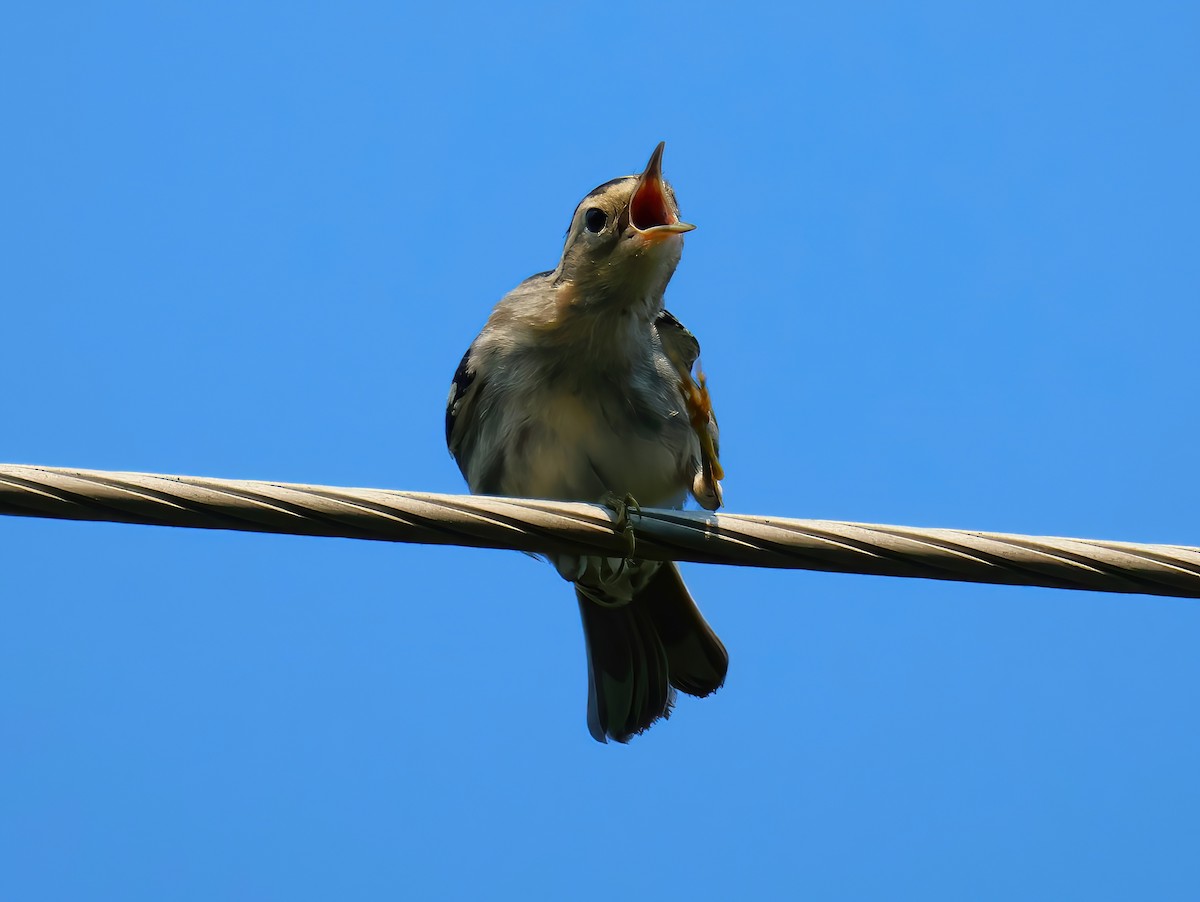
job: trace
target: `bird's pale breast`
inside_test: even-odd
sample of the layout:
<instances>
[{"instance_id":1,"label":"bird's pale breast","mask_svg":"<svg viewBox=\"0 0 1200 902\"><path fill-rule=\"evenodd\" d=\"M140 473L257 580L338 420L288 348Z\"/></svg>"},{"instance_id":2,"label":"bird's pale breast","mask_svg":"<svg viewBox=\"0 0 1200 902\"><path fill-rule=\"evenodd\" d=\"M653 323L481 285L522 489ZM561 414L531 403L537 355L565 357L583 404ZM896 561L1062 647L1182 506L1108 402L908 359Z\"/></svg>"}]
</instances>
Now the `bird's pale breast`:
<instances>
[{"instance_id":1,"label":"bird's pale breast","mask_svg":"<svg viewBox=\"0 0 1200 902\"><path fill-rule=\"evenodd\" d=\"M681 422L667 422L652 430L634 428L638 425L630 419L625 429L616 428L604 412L621 402L612 398L607 405L573 392L544 387L530 405L522 405L528 416L520 428L525 432L518 444L521 459L507 462L505 492L521 496L595 501L608 492L631 495L645 506L681 506L688 490L687 461L695 457L694 438Z\"/></svg>"}]
</instances>

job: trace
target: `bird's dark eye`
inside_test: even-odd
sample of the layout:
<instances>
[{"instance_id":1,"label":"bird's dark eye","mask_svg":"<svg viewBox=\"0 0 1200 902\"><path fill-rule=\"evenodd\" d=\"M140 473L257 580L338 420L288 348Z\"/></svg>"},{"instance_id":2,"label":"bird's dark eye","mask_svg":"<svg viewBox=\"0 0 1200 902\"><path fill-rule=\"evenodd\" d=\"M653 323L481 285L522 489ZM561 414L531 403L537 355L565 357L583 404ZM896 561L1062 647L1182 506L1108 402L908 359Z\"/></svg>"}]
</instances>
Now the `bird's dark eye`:
<instances>
[{"instance_id":1,"label":"bird's dark eye","mask_svg":"<svg viewBox=\"0 0 1200 902\"><path fill-rule=\"evenodd\" d=\"M585 212L584 223L587 230L593 233L598 233L603 230L607 222L608 216L604 211L598 208L590 208Z\"/></svg>"}]
</instances>

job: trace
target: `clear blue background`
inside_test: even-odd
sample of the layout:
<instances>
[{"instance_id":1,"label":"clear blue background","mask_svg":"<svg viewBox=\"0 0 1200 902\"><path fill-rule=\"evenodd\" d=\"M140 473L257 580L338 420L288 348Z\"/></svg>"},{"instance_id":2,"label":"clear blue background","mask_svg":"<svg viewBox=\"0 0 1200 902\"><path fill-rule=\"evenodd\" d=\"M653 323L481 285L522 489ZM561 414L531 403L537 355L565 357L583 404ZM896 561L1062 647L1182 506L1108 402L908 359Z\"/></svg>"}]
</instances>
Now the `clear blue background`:
<instances>
[{"instance_id":1,"label":"clear blue background","mask_svg":"<svg viewBox=\"0 0 1200 902\"><path fill-rule=\"evenodd\" d=\"M824 4L745 3L406 7L402 4L47 4L8 9L0 42L0 461L438 491L463 489L442 441L443 402L456 363L496 300L527 274L554 266L573 205L597 183L638 170L660 138L685 217L696 223L667 301L699 336L722 424L730 511L1200 545L1197 402L1200 283L1200 13L1194 3ZM0 898L15 899L645 898L1194 899L1200 888L1200 607L1196 601L689 565L684 575L733 655L728 686L625 747L596 745L586 734L584 650L572 595L550 568L515 553L0 518Z\"/></svg>"}]
</instances>

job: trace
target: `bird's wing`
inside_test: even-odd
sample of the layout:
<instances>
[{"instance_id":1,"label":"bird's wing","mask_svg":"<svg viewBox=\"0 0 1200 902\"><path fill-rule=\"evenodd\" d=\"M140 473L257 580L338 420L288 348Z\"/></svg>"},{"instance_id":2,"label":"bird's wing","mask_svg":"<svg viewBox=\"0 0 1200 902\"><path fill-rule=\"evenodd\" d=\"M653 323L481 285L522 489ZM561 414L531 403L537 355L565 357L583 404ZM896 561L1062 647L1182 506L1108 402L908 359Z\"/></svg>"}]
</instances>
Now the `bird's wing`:
<instances>
[{"instance_id":1,"label":"bird's wing","mask_svg":"<svg viewBox=\"0 0 1200 902\"><path fill-rule=\"evenodd\" d=\"M664 350L679 375L679 387L684 400L691 424L700 442L701 454L700 466L693 480L692 493L700 505L708 510L716 510L722 505L722 490L719 481L725 476L719 461L719 431L704 373L698 367L694 376L691 370L699 358L700 346L698 339L671 314L663 309L654 322Z\"/></svg>"},{"instance_id":2,"label":"bird's wing","mask_svg":"<svg viewBox=\"0 0 1200 902\"><path fill-rule=\"evenodd\" d=\"M466 474L463 464L464 458L462 454L466 425L470 420L469 412L476 398L482 390L484 382L478 378L478 373L474 365L472 345L463 356L454 375L450 388L445 415L445 430L447 447L458 463L461 470Z\"/></svg>"},{"instance_id":3,"label":"bird's wing","mask_svg":"<svg viewBox=\"0 0 1200 902\"><path fill-rule=\"evenodd\" d=\"M655 325L666 352L674 364L689 372L701 353L698 339L672 314L664 309L658 315L655 321Z\"/></svg>"}]
</instances>

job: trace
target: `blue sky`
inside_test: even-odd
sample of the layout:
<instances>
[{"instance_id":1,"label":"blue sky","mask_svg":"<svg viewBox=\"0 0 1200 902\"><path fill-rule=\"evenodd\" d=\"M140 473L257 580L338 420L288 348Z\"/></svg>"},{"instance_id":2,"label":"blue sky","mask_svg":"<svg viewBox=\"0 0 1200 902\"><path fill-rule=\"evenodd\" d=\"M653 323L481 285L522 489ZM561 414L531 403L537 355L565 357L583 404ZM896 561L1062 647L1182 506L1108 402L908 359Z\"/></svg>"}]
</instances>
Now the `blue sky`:
<instances>
[{"instance_id":1,"label":"blue sky","mask_svg":"<svg viewBox=\"0 0 1200 902\"><path fill-rule=\"evenodd\" d=\"M667 302L700 338L721 427L730 511L1200 545L1196 402L1200 243L1200 15L1193 4L749 4L531 5L519 10L386 4L63 4L9 10L0 46L2 216L0 220L0 461L448 492L463 486L442 442L443 403L454 367L495 301L525 276L553 266L574 204L596 184L639 169L658 140L691 232ZM728 685L625 747L596 745L586 734L584 651L573 597L551 569L516 553L0 518L0 897L18 899L642 898L1192 899L1200 876L1200 608L1195 601L686 565L690 587L732 653Z\"/></svg>"}]
</instances>

